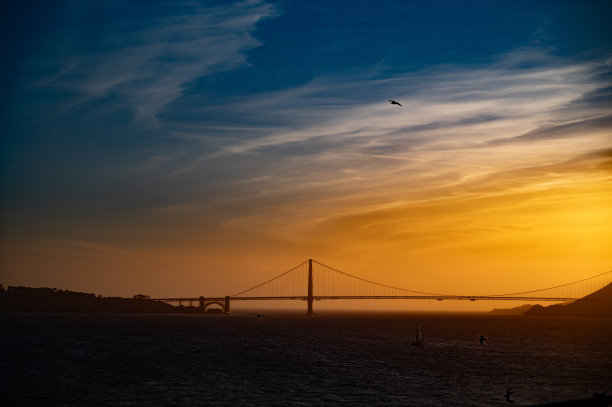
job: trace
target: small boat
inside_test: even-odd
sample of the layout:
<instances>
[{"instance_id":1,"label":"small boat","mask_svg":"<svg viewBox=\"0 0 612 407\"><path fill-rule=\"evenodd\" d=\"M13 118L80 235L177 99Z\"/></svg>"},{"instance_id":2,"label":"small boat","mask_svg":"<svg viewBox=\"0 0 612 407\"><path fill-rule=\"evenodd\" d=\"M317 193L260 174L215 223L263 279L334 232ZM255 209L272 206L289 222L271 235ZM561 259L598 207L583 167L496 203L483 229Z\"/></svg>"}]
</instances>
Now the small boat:
<instances>
[{"instance_id":1,"label":"small boat","mask_svg":"<svg viewBox=\"0 0 612 407\"><path fill-rule=\"evenodd\" d=\"M413 346L424 346L424 343L422 329L420 325L418 324L417 323L416 336L416 341L414 341L410 344Z\"/></svg>"}]
</instances>

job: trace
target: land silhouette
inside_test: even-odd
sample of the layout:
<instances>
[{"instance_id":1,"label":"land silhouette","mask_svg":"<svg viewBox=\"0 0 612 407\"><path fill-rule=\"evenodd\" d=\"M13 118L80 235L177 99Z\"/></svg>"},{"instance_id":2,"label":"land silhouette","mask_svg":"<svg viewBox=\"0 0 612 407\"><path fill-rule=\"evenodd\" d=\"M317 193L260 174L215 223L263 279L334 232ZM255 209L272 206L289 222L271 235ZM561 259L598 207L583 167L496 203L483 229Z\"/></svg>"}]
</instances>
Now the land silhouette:
<instances>
[{"instance_id":1,"label":"land silhouette","mask_svg":"<svg viewBox=\"0 0 612 407\"><path fill-rule=\"evenodd\" d=\"M612 282L601 289L580 299L568 304L557 304L545 307L539 305L535 305L525 312L524 316L551 316L574 317L599 317L612 318Z\"/></svg>"},{"instance_id":2,"label":"land silhouette","mask_svg":"<svg viewBox=\"0 0 612 407\"><path fill-rule=\"evenodd\" d=\"M104 297L90 293L76 292L68 290L59 290L55 288L34 288L19 286L14 287L10 286L5 289L0 284L0 312L9 313L102 313L119 314L182 313L200 313L204 311L196 307L176 307L166 303L149 299L143 295L137 295L133 298L111 297Z\"/></svg>"},{"instance_id":3,"label":"land silhouette","mask_svg":"<svg viewBox=\"0 0 612 407\"><path fill-rule=\"evenodd\" d=\"M499 315L524 315L527 311L533 307L534 306L530 304L527 304L516 307L510 308L495 308L491 311L489 311L489 313Z\"/></svg>"}]
</instances>

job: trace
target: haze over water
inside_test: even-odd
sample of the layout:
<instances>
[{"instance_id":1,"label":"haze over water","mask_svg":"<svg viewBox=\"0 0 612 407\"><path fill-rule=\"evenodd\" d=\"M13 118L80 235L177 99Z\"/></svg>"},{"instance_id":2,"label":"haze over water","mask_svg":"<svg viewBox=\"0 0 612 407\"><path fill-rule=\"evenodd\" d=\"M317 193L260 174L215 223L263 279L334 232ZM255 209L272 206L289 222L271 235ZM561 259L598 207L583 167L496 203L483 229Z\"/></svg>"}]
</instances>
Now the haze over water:
<instances>
[{"instance_id":1,"label":"haze over water","mask_svg":"<svg viewBox=\"0 0 612 407\"><path fill-rule=\"evenodd\" d=\"M272 313L260 319L251 314L182 316L90 315L1 315L0 322L6 332L0 338L0 384L6 405L232 406L503 406L505 389L513 388L515 406L590 397L596 392L612 392L611 325L609 320L591 319L552 319L490 316L394 313L345 314L329 312L310 319L295 313ZM423 328L426 344L422 347L409 346L414 339L417 320ZM488 339L483 346L477 340L482 333Z\"/></svg>"},{"instance_id":2,"label":"haze over water","mask_svg":"<svg viewBox=\"0 0 612 407\"><path fill-rule=\"evenodd\" d=\"M222 1L61 1L7 2L0 26L5 43L0 85L2 90L0 168L0 282L5 285L46 286L111 296L193 297L230 295L261 282L310 257L359 277L396 287L437 293L480 294L526 291L583 279L609 270L612 264L611 141L612 4L608 1L388 1L376 3L361 0L324 2L272 0Z\"/></svg>"}]
</instances>

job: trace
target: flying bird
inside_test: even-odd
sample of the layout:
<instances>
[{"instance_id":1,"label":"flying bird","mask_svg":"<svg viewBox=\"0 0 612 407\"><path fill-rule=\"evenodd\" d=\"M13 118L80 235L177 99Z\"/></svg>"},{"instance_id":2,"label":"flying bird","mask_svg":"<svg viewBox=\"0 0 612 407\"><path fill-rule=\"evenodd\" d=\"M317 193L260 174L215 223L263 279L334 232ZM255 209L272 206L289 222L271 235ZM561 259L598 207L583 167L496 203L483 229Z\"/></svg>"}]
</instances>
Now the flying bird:
<instances>
[{"instance_id":1,"label":"flying bird","mask_svg":"<svg viewBox=\"0 0 612 407\"><path fill-rule=\"evenodd\" d=\"M257 318L267 318L266 316L261 314L255 313L253 314L256 315Z\"/></svg>"},{"instance_id":2,"label":"flying bird","mask_svg":"<svg viewBox=\"0 0 612 407\"><path fill-rule=\"evenodd\" d=\"M389 99L389 101L388 99L389 103L393 105L397 105L402 106L400 103L394 100Z\"/></svg>"}]
</instances>

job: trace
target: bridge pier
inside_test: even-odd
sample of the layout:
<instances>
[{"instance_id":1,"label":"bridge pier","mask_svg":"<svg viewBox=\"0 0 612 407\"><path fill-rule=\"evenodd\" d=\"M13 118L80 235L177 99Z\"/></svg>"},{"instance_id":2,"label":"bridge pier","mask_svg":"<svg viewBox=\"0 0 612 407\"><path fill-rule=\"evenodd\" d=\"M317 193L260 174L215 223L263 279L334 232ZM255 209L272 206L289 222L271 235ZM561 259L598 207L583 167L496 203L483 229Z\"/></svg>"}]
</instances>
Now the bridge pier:
<instances>
[{"instance_id":1,"label":"bridge pier","mask_svg":"<svg viewBox=\"0 0 612 407\"><path fill-rule=\"evenodd\" d=\"M224 313L226 314L230 314L230 298L231 297L227 296L225 298L225 306Z\"/></svg>"},{"instance_id":2,"label":"bridge pier","mask_svg":"<svg viewBox=\"0 0 612 407\"><path fill-rule=\"evenodd\" d=\"M203 309L206 306L205 297L201 296L199 298L199 308Z\"/></svg>"},{"instance_id":3,"label":"bridge pier","mask_svg":"<svg viewBox=\"0 0 612 407\"><path fill-rule=\"evenodd\" d=\"M313 280L312 263L312 259L309 259L308 282L308 286L307 309L307 314L305 314L309 317L313 317L314 316L313 307Z\"/></svg>"}]
</instances>

